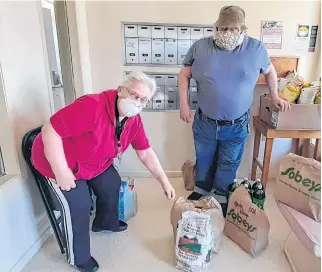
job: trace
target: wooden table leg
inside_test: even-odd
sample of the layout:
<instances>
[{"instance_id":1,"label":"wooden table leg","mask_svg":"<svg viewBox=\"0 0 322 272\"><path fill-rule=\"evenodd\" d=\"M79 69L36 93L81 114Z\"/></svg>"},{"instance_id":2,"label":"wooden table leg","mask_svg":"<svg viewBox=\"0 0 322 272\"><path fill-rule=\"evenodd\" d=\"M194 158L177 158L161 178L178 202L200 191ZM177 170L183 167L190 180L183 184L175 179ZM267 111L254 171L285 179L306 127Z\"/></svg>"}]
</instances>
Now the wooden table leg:
<instances>
[{"instance_id":1,"label":"wooden table leg","mask_svg":"<svg viewBox=\"0 0 322 272\"><path fill-rule=\"evenodd\" d=\"M316 139L314 150L314 153L313 158L318 161L321 161L321 139Z\"/></svg>"},{"instance_id":2,"label":"wooden table leg","mask_svg":"<svg viewBox=\"0 0 322 272\"><path fill-rule=\"evenodd\" d=\"M297 139L297 145L295 153L296 154L300 156L303 156L303 151L305 139Z\"/></svg>"},{"instance_id":3,"label":"wooden table leg","mask_svg":"<svg viewBox=\"0 0 322 272\"><path fill-rule=\"evenodd\" d=\"M260 143L261 133L257 130L255 130L254 142L253 151L252 168L251 176L251 180L255 181L256 180L257 164L258 157L259 153Z\"/></svg>"},{"instance_id":4,"label":"wooden table leg","mask_svg":"<svg viewBox=\"0 0 322 272\"><path fill-rule=\"evenodd\" d=\"M266 185L268 180L268 176L270 164L271 155L272 151L273 143L274 139L272 138L266 138L265 148L264 155L263 165L262 178L262 182L264 186L265 190L266 189Z\"/></svg>"}]
</instances>

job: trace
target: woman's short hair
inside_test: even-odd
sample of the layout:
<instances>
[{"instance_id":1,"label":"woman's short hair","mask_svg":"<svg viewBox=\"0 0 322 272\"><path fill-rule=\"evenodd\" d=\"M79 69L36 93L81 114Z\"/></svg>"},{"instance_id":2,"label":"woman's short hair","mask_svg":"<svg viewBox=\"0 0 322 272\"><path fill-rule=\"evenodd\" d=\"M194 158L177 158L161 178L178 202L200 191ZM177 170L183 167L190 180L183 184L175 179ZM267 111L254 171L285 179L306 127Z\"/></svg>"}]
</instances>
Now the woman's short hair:
<instances>
[{"instance_id":1,"label":"woman's short hair","mask_svg":"<svg viewBox=\"0 0 322 272\"><path fill-rule=\"evenodd\" d=\"M127 75L127 79L123 82L122 86L127 87L129 87L133 81L139 81L144 84L148 85L151 91L151 97L153 97L157 89L157 87L155 79L150 77L144 73L142 72L131 72L131 73Z\"/></svg>"}]
</instances>

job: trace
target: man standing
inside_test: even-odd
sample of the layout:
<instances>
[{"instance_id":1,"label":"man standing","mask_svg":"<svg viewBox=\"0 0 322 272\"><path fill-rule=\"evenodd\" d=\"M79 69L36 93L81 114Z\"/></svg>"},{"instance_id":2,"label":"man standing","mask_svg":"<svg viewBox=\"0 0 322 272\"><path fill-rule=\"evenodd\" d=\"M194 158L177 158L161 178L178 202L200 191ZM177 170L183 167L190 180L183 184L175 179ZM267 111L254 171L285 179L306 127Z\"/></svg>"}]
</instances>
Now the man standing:
<instances>
[{"instance_id":1,"label":"man standing","mask_svg":"<svg viewBox=\"0 0 322 272\"><path fill-rule=\"evenodd\" d=\"M179 76L180 108L180 118L187 123L193 122L193 115L188 102L189 81L192 76L197 81L198 99L199 107L194 115L193 130L196 156L194 192L188 198L192 200L197 200L203 195L209 194L213 191L214 195L221 204L225 215L227 207L227 190L235 177L242 158L245 142L249 133L250 109L253 99L253 92L260 73L264 75L274 104L279 110L284 111L290 108L290 103L278 97L277 86L277 74L269 58L267 51L261 42L246 35L245 14L244 10L237 6L226 6L221 9L218 19L214 25L214 32L213 37L209 37L198 40L190 48L185 58Z\"/></svg>"}]
</instances>

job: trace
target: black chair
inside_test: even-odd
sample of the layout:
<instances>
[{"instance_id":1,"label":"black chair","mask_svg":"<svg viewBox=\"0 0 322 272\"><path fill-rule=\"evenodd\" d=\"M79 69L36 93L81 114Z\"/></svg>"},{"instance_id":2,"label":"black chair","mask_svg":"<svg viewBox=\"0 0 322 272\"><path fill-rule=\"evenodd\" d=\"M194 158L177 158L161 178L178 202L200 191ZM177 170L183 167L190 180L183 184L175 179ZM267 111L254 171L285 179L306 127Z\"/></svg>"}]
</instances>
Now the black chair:
<instances>
[{"instance_id":1,"label":"black chair","mask_svg":"<svg viewBox=\"0 0 322 272\"><path fill-rule=\"evenodd\" d=\"M41 131L42 126L30 131L23 137L22 142L22 152L25 160L34 177L41 195L43 201L52 227L59 246L62 254L65 254L67 245L66 242L66 236L64 230L64 222L62 218L62 207L57 197L53 192L49 186L46 178L34 168L33 163L31 159L31 151L33 143L36 137ZM94 209L93 194L92 189L89 189L91 198L92 199L91 216ZM59 218L56 218L54 211L60 212Z\"/></svg>"},{"instance_id":2,"label":"black chair","mask_svg":"<svg viewBox=\"0 0 322 272\"><path fill-rule=\"evenodd\" d=\"M65 254L66 248L66 242L63 224L62 215L62 207L59 201L56 196L49 187L48 183L45 177L36 170L33 166L31 158L31 149L34 141L36 137L41 131L41 127L29 131L23 138L22 143L22 151L24 158L34 177L41 195L43 201L52 227L59 246L62 254ZM54 211L59 211L60 213L59 217L56 218Z\"/></svg>"}]
</instances>

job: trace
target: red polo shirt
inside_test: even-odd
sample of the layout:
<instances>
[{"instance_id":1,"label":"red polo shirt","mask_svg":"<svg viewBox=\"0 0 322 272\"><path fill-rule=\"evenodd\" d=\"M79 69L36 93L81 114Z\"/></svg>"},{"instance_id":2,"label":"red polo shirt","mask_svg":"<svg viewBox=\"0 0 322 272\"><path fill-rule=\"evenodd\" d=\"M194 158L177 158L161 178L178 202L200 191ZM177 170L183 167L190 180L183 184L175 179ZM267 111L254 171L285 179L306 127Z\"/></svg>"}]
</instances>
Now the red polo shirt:
<instances>
[{"instance_id":1,"label":"red polo shirt","mask_svg":"<svg viewBox=\"0 0 322 272\"><path fill-rule=\"evenodd\" d=\"M117 157L118 152L117 141L115 130L116 126L115 111L115 103L117 94L117 90L109 90L98 94L86 95L76 100L71 104L62 109L53 115L50 119L52 126L62 139L66 159L69 167L73 172L76 179L84 179L88 180L97 176L103 172L113 163L113 159ZM144 150L150 147L149 142L145 133L140 115L137 115L128 119L125 124L120 139L123 153L128 147L130 143L135 150ZM47 177L54 179L55 177L50 165L45 156L41 132L35 139L32 149L32 158L35 168L42 174Z\"/></svg>"}]
</instances>

